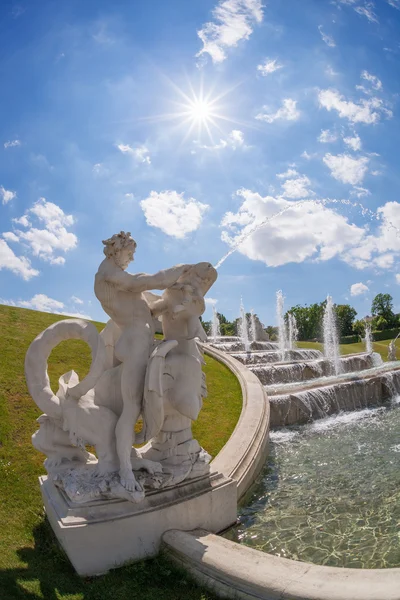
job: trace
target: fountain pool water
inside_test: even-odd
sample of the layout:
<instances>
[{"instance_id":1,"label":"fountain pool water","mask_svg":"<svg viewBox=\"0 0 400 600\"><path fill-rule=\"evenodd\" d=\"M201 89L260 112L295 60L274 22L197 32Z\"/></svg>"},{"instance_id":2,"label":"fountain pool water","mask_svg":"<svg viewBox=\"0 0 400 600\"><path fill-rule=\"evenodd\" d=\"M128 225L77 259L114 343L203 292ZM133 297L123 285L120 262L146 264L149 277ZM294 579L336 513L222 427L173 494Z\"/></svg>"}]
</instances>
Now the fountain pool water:
<instances>
[{"instance_id":1,"label":"fountain pool water","mask_svg":"<svg viewBox=\"0 0 400 600\"><path fill-rule=\"evenodd\" d=\"M400 517L400 401L389 408L386 403L400 394L400 361L382 363L381 356L372 352L339 356L333 299L328 298L324 321L326 356L316 349L288 349L287 343L260 342L251 342L249 351L243 352L243 344L228 345L220 341L214 346L228 351L256 375L264 385L270 404L270 427L287 428L271 430L271 453L262 478L247 505L242 509L239 527L226 535L246 544L282 556L321 564L351 567L400 567L398 524ZM277 292L278 321L283 327L283 340L288 342L283 315L283 293Z\"/></svg>"},{"instance_id":2,"label":"fountain pool water","mask_svg":"<svg viewBox=\"0 0 400 600\"><path fill-rule=\"evenodd\" d=\"M305 425L272 432L270 456L261 479L247 505L241 509L239 526L226 535L232 539L267 552L288 558L324 565L361 568L384 568L400 566L400 548L398 526L400 516L400 405L393 401L391 406L340 414Z\"/></svg>"}]
</instances>

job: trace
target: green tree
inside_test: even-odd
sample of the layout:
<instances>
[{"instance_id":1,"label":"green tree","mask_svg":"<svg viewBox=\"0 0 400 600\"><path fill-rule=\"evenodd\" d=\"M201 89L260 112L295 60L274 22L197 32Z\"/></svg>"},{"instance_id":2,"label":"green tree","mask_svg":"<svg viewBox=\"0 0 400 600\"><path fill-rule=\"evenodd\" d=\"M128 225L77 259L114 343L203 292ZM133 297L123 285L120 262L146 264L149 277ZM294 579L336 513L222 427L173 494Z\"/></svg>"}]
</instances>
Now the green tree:
<instances>
[{"instance_id":1,"label":"green tree","mask_svg":"<svg viewBox=\"0 0 400 600\"><path fill-rule=\"evenodd\" d=\"M353 333L362 337L365 337L365 326L366 324L364 320L356 320L353 324Z\"/></svg>"},{"instance_id":2,"label":"green tree","mask_svg":"<svg viewBox=\"0 0 400 600\"><path fill-rule=\"evenodd\" d=\"M313 339L322 337L322 328L323 316L326 305L326 299L322 302L303 306L298 305L291 308L285 316L286 320L289 313L295 316L299 334L298 338L300 341ZM335 312L336 312L339 330L341 336L350 335L354 332L352 328L354 319L357 313L355 309L349 305L335 305Z\"/></svg>"},{"instance_id":3,"label":"green tree","mask_svg":"<svg viewBox=\"0 0 400 600\"><path fill-rule=\"evenodd\" d=\"M278 337L278 328L270 325L265 328L266 333L269 335L269 339L272 341L276 341Z\"/></svg>"},{"instance_id":4,"label":"green tree","mask_svg":"<svg viewBox=\"0 0 400 600\"><path fill-rule=\"evenodd\" d=\"M353 331L353 323L357 312L354 308L347 304L343 305L335 305L335 309L337 317L339 329L340 336L345 336L352 335Z\"/></svg>"},{"instance_id":5,"label":"green tree","mask_svg":"<svg viewBox=\"0 0 400 600\"><path fill-rule=\"evenodd\" d=\"M236 331L234 323L229 322L227 318L221 313L217 312L217 315L220 323L220 327L221 335L226 336L232 336L236 335Z\"/></svg>"},{"instance_id":6,"label":"green tree","mask_svg":"<svg viewBox=\"0 0 400 600\"><path fill-rule=\"evenodd\" d=\"M390 326L388 323L387 319L386 319L382 316L378 316L373 319L372 324L374 330L378 330L381 331L389 328Z\"/></svg>"},{"instance_id":7,"label":"green tree","mask_svg":"<svg viewBox=\"0 0 400 600\"><path fill-rule=\"evenodd\" d=\"M383 294L381 293L376 295L372 303L371 310L373 317L380 317L386 321L386 325L384 321L380 321L380 328L384 329L389 328L395 325L396 321L395 315L393 311L393 297L389 294ZM378 323L378 320L375 322Z\"/></svg>"},{"instance_id":8,"label":"green tree","mask_svg":"<svg viewBox=\"0 0 400 600\"><path fill-rule=\"evenodd\" d=\"M290 313L295 316L298 330L298 340L308 340L316 338L321 335L323 312L327 301L325 301L319 304L315 303L309 306L303 306L297 305L289 310L287 314Z\"/></svg>"}]
</instances>

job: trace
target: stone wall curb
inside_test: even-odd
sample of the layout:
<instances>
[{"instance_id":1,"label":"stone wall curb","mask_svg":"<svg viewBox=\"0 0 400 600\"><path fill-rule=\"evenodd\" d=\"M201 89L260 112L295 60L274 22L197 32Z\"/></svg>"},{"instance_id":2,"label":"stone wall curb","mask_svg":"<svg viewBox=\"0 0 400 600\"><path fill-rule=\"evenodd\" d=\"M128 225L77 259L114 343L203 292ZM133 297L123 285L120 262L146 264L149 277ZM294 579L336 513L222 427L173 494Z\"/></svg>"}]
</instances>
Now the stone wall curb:
<instances>
[{"instance_id":1,"label":"stone wall curb","mask_svg":"<svg viewBox=\"0 0 400 600\"><path fill-rule=\"evenodd\" d=\"M213 468L224 475L237 481L238 489L238 501L244 496L265 464L268 452L268 441L270 414L269 401L262 385L257 377L241 363L229 355L205 344L202 346L205 353L228 367L237 378L241 386L243 401L242 410L237 424L228 441L211 463Z\"/></svg>"},{"instance_id":2,"label":"stone wall curb","mask_svg":"<svg viewBox=\"0 0 400 600\"><path fill-rule=\"evenodd\" d=\"M278 557L230 541L202 530L187 532L171 530L163 535L163 549L173 561L188 571L197 581L223 598L240 600L400 600L400 568L392 569L355 569L320 566Z\"/></svg>"}]
</instances>

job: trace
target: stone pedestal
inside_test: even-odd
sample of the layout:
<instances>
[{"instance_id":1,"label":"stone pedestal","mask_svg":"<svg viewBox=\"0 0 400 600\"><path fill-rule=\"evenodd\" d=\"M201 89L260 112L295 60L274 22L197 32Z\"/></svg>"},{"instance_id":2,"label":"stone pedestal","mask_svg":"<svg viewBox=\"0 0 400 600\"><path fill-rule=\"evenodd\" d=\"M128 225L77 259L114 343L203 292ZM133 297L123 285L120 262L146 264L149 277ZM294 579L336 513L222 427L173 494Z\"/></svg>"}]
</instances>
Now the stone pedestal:
<instances>
[{"instance_id":1,"label":"stone pedestal","mask_svg":"<svg viewBox=\"0 0 400 600\"><path fill-rule=\"evenodd\" d=\"M191 530L201 528L213 533L219 532L235 523L237 514L237 499L236 482L217 472L184 482L171 488L147 492L144 500L137 504L121 499L108 500L100 499L84 504L71 502L62 490L56 487L47 476L40 477L39 482L47 516L58 539L78 574L85 576L97 575L128 562L135 561L154 556L158 553L162 535L169 529Z\"/></svg>"}]
</instances>

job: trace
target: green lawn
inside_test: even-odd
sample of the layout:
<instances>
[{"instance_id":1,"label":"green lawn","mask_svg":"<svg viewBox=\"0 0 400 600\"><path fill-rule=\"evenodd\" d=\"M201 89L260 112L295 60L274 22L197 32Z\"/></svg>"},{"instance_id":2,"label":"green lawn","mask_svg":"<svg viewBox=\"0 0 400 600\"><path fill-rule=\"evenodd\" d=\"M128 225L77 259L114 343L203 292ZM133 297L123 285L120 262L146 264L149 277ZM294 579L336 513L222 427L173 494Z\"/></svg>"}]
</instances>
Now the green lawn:
<instances>
[{"instance_id":1,"label":"green lawn","mask_svg":"<svg viewBox=\"0 0 400 600\"><path fill-rule=\"evenodd\" d=\"M365 346L363 342L359 342L354 344L344 344L340 345L340 353L344 355L349 354L363 352L365 351ZM391 341L390 339L388 340L384 340L377 342L373 342L373 350L381 355L382 359L387 362L388 346ZM309 348L314 349L323 350L323 345L318 342L298 342L297 345L300 348ZM397 356L400 360L400 338L396 340Z\"/></svg>"},{"instance_id":2,"label":"green lawn","mask_svg":"<svg viewBox=\"0 0 400 600\"><path fill-rule=\"evenodd\" d=\"M44 457L32 447L30 437L37 428L35 421L40 412L28 394L24 377L24 357L29 344L39 332L64 317L55 315L0 305L1 356L0 361L0 547L0 600L24 599L63 600L211 600L216 597L201 589L184 573L171 566L165 557L146 561L115 570L102 577L81 579L75 573L59 547L44 516L37 478L44 470L42 465ZM214 456L221 449L233 430L240 414L242 401L239 383L227 368L207 356L205 369L209 393L198 421L194 426L194 432L200 444ZM62 344L54 350L49 360L49 372L53 388L57 389L58 377L73 367L82 378L87 372L90 362L90 351L83 342L72 340ZM96 322L99 330L104 326Z\"/></svg>"}]
</instances>

